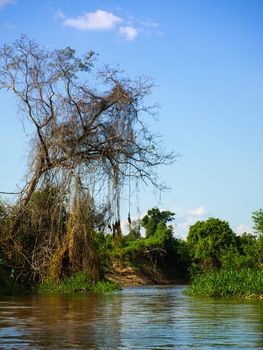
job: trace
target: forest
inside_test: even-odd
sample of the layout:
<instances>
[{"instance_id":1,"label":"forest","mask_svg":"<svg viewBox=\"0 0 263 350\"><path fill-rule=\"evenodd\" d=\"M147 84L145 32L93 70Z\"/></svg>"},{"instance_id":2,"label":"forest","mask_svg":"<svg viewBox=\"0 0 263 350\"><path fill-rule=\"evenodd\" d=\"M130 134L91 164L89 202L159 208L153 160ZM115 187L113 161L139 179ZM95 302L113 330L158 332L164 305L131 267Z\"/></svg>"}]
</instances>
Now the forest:
<instances>
[{"instance_id":1,"label":"forest","mask_svg":"<svg viewBox=\"0 0 263 350\"><path fill-rule=\"evenodd\" d=\"M171 223L177 214L154 207L140 219L133 221L128 212L129 233L124 235L122 231L120 207L122 193L137 189L139 182L163 190L165 186L158 180L157 167L174 163L176 155L163 149L160 136L152 133L148 125L157 112L155 105L146 105L153 86L152 80L147 77L132 79L115 67L96 65L96 54L92 51L81 57L70 47L60 50L46 49L35 41L23 36L12 44L6 44L0 48L0 88L14 95L21 115L30 130L30 145L28 171L24 186L11 203L4 200L0 201L0 275L1 293L12 293L20 290L34 292L70 292L116 288L129 273L136 277L130 279L130 283L155 283L173 284L193 282L189 293L198 294L200 287L205 285L200 278L209 278L216 282L216 288L209 285L207 295L224 295L219 288L230 274L232 283L242 276L248 283L245 288L246 295L262 295L263 213L261 209L253 213L256 235L245 233L238 237L224 220L213 218L198 222L191 226L186 240L176 239ZM243 295L235 283L226 294ZM251 284L249 275L256 290L248 290ZM1 194L14 195L3 190Z\"/></svg>"}]
</instances>

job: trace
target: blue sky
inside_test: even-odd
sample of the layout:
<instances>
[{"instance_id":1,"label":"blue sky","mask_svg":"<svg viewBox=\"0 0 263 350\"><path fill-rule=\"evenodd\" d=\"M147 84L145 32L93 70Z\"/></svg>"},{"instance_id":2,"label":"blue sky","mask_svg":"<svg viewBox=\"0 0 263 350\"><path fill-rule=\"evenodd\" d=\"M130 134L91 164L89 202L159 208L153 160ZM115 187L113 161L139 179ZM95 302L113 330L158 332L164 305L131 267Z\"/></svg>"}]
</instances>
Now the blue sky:
<instances>
[{"instance_id":1,"label":"blue sky","mask_svg":"<svg viewBox=\"0 0 263 350\"><path fill-rule=\"evenodd\" d=\"M132 77L144 74L152 76L156 85L151 99L161 105L159 120L152 122L152 129L161 133L166 147L181 155L173 166L160 169L159 174L171 189L160 196L150 188L141 191L140 210L142 214L149 208L156 206L176 212L175 236L185 236L188 225L211 216L227 220L236 232L252 231L251 213L263 206L263 136L263 2L259 0L164 0L102 1L66 0L60 1L0 0L0 44L14 41L23 33L50 48L74 47L81 55L91 49L99 54L99 63L117 64ZM0 159L1 163L0 182L0 191L12 191L22 184L28 158L28 139L12 97L0 90ZM135 207L138 200L132 198Z\"/></svg>"}]
</instances>

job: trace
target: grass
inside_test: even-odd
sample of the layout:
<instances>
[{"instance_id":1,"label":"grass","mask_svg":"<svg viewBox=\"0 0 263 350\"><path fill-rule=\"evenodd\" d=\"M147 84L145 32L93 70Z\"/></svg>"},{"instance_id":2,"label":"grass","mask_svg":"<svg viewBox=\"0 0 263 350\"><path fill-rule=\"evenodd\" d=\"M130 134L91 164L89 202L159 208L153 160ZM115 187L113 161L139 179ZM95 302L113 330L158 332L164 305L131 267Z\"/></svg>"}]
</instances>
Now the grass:
<instances>
[{"instance_id":1,"label":"grass","mask_svg":"<svg viewBox=\"0 0 263 350\"><path fill-rule=\"evenodd\" d=\"M245 268L240 270L221 270L207 273L197 276L193 281L190 287L186 289L186 294L192 296L221 297L232 297L250 299L254 298L263 299L263 271Z\"/></svg>"},{"instance_id":2,"label":"grass","mask_svg":"<svg viewBox=\"0 0 263 350\"><path fill-rule=\"evenodd\" d=\"M42 295L45 294L59 294L61 295L79 293L77 292L88 293L103 293L112 291L120 289L120 287L118 284L106 281L100 281L95 284L90 284L86 274L82 272L74 276L66 278L64 280L57 282L44 282L37 286L35 292Z\"/></svg>"}]
</instances>

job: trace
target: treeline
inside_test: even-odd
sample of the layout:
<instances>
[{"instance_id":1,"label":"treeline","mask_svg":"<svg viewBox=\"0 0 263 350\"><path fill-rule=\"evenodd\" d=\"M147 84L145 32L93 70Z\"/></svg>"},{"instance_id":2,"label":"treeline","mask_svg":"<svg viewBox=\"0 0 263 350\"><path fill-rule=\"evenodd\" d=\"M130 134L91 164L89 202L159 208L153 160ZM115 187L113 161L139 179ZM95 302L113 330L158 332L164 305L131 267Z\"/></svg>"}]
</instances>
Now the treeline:
<instances>
[{"instance_id":1,"label":"treeline","mask_svg":"<svg viewBox=\"0 0 263 350\"><path fill-rule=\"evenodd\" d=\"M9 235L12 225L13 209L1 204L0 208L0 234L1 240L0 251L1 257L0 264L0 279L2 285L10 284L14 287L17 283L31 287L36 284L56 282L76 276L80 273L85 274L89 284L105 279L105 275L117 261L127 266L135 267L150 277L153 283L159 283L164 279L168 282L189 282L197 275L226 270L242 271L244 268L262 272L263 262L263 234L262 230L263 214L262 209L253 214L254 223L257 235L246 233L237 236L226 221L214 218L210 218L204 221L199 221L190 227L186 240L175 238L171 223L174 219L175 213L154 208L150 209L142 219L137 221L129 221L129 232L125 235L120 233L117 238L105 220L106 216L100 212L96 212L88 198L83 198L78 210L73 205L71 211L67 209L67 202L58 197L60 193L57 189L50 187L33 194L23 214L23 218L15 237L15 245ZM85 265L80 263L85 259L90 259L85 261Z\"/></svg>"},{"instance_id":2,"label":"treeline","mask_svg":"<svg viewBox=\"0 0 263 350\"><path fill-rule=\"evenodd\" d=\"M173 226L169 223L175 219L175 213L168 211L162 211L157 208L151 208L140 222L133 223L130 227L130 233L122 238L121 243L114 248L110 243L111 239L110 235L106 235L105 242L108 238L108 248L113 249L124 257L128 257L132 261L145 257L156 264L156 267L161 267L163 272L188 282L198 274L225 269L232 269L239 270L246 268L257 270L262 270L263 266L263 211L260 210L253 213L254 227L257 234L245 233L238 235L232 230L228 222L215 218L209 218L203 221L198 221L189 228L189 231L185 240L177 239L173 230ZM140 226L144 229L146 235L142 237L139 230Z\"/></svg>"},{"instance_id":3,"label":"treeline","mask_svg":"<svg viewBox=\"0 0 263 350\"><path fill-rule=\"evenodd\" d=\"M206 271L223 268L232 268L239 269L244 267L258 269L263 267L263 232L257 224L263 220L262 212L260 211L254 213L255 228L258 232L257 236L246 232L240 235L236 235L230 227L228 222L214 218L210 218L205 221L199 221L190 227L187 239L187 243L192 261L192 267L193 271Z\"/></svg>"}]
</instances>

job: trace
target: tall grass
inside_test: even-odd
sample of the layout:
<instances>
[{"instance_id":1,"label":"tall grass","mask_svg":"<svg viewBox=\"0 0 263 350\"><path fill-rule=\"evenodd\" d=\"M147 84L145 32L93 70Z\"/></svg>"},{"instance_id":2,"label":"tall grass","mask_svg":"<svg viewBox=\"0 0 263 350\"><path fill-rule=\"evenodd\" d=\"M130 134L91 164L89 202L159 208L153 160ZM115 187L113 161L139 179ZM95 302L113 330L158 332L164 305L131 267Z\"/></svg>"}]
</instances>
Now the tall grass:
<instances>
[{"instance_id":1,"label":"tall grass","mask_svg":"<svg viewBox=\"0 0 263 350\"><path fill-rule=\"evenodd\" d=\"M256 298L263 299L263 271L255 270L246 268L239 270L220 270L199 275L195 277L190 287L186 291L186 295L196 296L219 297L228 297L251 298Z\"/></svg>"},{"instance_id":2,"label":"tall grass","mask_svg":"<svg viewBox=\"0 0 263 350\"><path fill-rule=\"evenodd\" d=\"M95 284L90 284L86 274L82 272L74 276L70 277L56 283L54 282L44 282L37 286L35 292L38 294L62 294L60 295L68 294L72 294L81 292L88 293L90 292L95 293L102 293L120 289L120 287L118 284L106 281L100 281Z\"/></svg>"}]
</instances>

